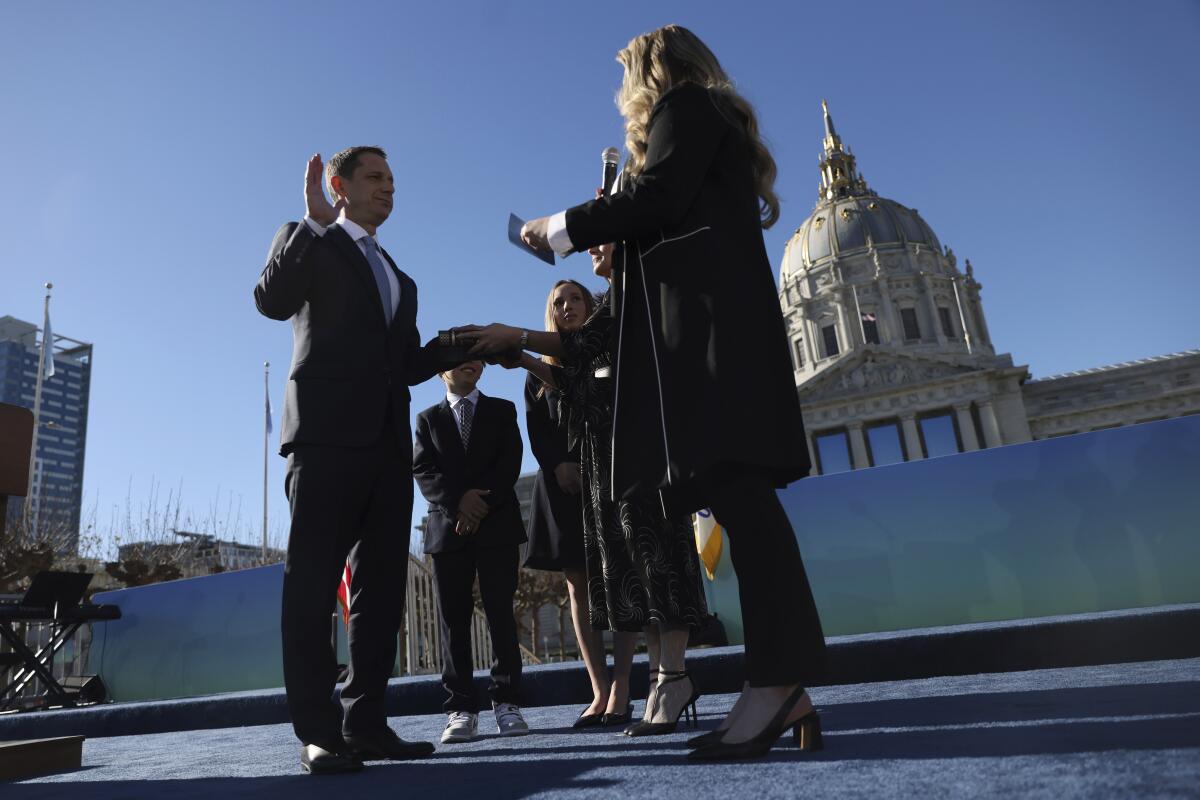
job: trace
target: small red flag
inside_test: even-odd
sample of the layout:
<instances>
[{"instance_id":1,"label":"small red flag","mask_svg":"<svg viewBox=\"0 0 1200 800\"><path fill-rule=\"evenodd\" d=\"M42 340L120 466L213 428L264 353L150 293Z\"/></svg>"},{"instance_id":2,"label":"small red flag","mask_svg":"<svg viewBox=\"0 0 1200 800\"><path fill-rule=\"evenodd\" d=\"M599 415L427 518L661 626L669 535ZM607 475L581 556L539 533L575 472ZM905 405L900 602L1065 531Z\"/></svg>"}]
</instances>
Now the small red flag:
<instances>
[{"instance_id":1,"label":"small red flag","mask_svg":"<svg viewBox=\"0 0 1200 800\"><path fill-rule=\"evenodd\" d=\"M349 560L347 560L341 581L338 588L337 595L337 599L341 607L344 624L348 627L350 615L350 591L352 576Z\"/></svg>"}]
</instances>

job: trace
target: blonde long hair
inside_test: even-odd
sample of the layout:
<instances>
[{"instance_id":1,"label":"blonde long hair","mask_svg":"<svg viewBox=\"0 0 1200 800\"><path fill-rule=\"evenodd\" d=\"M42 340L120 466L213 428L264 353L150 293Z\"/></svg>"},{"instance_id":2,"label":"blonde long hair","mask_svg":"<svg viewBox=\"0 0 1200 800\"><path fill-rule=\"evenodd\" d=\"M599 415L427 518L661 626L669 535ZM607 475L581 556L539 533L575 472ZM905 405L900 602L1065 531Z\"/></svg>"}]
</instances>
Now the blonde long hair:
<instances>
[{"instance_id":1,"label":"blonde long hair","mask_svg":"<svg viewBox=\"0 0 1200 800\"><path fill-rule=\"evenodd\" d=\"M583 298L586 310L583 318L588 319L594 314L596 307L596 301L591 291L578 281L571 279L563 279L556 282L549 293L546 301L545 318L545 330L549 332L558 332L559 328L554 313L554 300L557 290L563 285L571 285L578 288ZM552 356L543 355L541 360L552 365L557 366L561 363ZM540 398L544 394L545 386L540 385L536 396Z\"/></svg>"},{"instance_id":2,"label":"blonde long hair","mask_svg":"<svg viewBox=\"0 0 1200 800\"><path fill-rule=\"evenodd\" d=\"M759 132L756 116L750 103L739 95L714 54L696 35L682 26L669 25L638 36L616 55L625 70L622 84L615 101L625 121L626 147L630 155L627 169L633 175L640 173L645 163L649 117L654 106L668 90L679 83L692 82L718 93L739 113L741 124L751 145L751 156L757 193L760 200L760 220L763 228L769 228L779 219L780 205L773 188L777 173L776 165Z\"/></svg>"}]
</instances>

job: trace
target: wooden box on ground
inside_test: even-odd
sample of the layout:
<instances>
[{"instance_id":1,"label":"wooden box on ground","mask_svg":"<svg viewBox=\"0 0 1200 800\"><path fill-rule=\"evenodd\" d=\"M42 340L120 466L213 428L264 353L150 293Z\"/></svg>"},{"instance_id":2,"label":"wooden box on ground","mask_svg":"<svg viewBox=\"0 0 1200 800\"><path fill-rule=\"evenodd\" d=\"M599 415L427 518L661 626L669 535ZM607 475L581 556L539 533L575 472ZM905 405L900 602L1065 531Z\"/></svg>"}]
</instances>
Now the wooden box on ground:
<instances>
[{"instance_id":1,"label":"wooden box on ground","mask_svg":"<svg viewBox=\"0 0 1200 800\"><path fill-rule=\"evenodd\" d=\"M79 769L81 765L83 736L69 736L46 739L0 742L0 780L15 780L53 773Z\"/></svg>"}]
</instances>

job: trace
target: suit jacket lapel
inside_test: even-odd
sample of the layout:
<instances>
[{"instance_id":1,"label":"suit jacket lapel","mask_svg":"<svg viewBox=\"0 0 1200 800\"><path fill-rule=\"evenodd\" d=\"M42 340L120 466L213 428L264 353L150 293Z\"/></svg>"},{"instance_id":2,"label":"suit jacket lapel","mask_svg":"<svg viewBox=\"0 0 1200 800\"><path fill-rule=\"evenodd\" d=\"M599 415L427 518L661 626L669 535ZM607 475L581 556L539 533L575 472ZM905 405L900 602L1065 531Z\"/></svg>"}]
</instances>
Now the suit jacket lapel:
<instances>
[{"instance_id":1,"label":"suit jacket lapel","mask_svg":"<svg viewBox=\"0 0 1200 800\"><path fill-rule=\"evenodd\" d=\"M398 268L393 260L387 252L381 248L386 263L391 269L396 277L401 289L400 303L392 320L391 327L393 331L407 331L411 324L415 323L416 309L416 293L415 284L403 271Z\"/></svg>"},{"instance_id":2,"label":"suit jacket lapel","mask_svg":"<svg viewBox=\"0 0 1200 800\"><path fill-rule=\"evenodd\" d=\"M462 445L462 440L457 418L447 399L443 398L439 408L438 418L441 438L446 442L447 449L446 454L459 462L460 466L465 474L466 453Z\"/></svg>"},{"instance_id":3,"label":"suit jacket lapel","mask_svg":"<svg viewBox=\"0 0 1200 800\"><path fill-rule=\"evenodd\" d=\"M372 269L359 247L345 230L339 225L331 225L326 234L350 264L351 270L357 277L369 295L371 303L377 310L375 317L382 326L386 324L382 302Z\"/></svg>"}]
</instances>

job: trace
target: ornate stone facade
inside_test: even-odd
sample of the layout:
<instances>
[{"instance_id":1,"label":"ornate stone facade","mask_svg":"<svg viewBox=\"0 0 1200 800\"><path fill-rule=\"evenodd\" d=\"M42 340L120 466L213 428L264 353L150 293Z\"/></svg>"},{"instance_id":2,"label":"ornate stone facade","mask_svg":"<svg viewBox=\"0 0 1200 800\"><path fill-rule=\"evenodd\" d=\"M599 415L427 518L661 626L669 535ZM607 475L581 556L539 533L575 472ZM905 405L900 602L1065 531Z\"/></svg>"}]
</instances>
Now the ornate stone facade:
<instances>
[{"instance_id":1,"label":"ornate stone facade","mask_svg":"<svg viewBox=\"0 0 1200 800\"><path fill-rule=\"evenodd\" d=\"M1029 381L1023 386L1023 395L1033 437L1038 439L1200 413L1200 349Z\"/></svg>"},{"instance_id":2,"label":"ornate stone facade","mask_svg":"<svg viewBox=\"0 0 1200 800\"><path fill-rule=\"evenodd\" d=\"M892 463L1200 411L1200 351L1030 382L1028 370L994 349L983 310L981 288L968 259L960 272L954 251L943 247L917 211L877 195L858 171L855 156L842 142L825 105L825 132L817 206L785 246L780 277L780 298L787 323L798 389L804 410L815 471L826 472Z\"/></svg>"}]
</instances>

